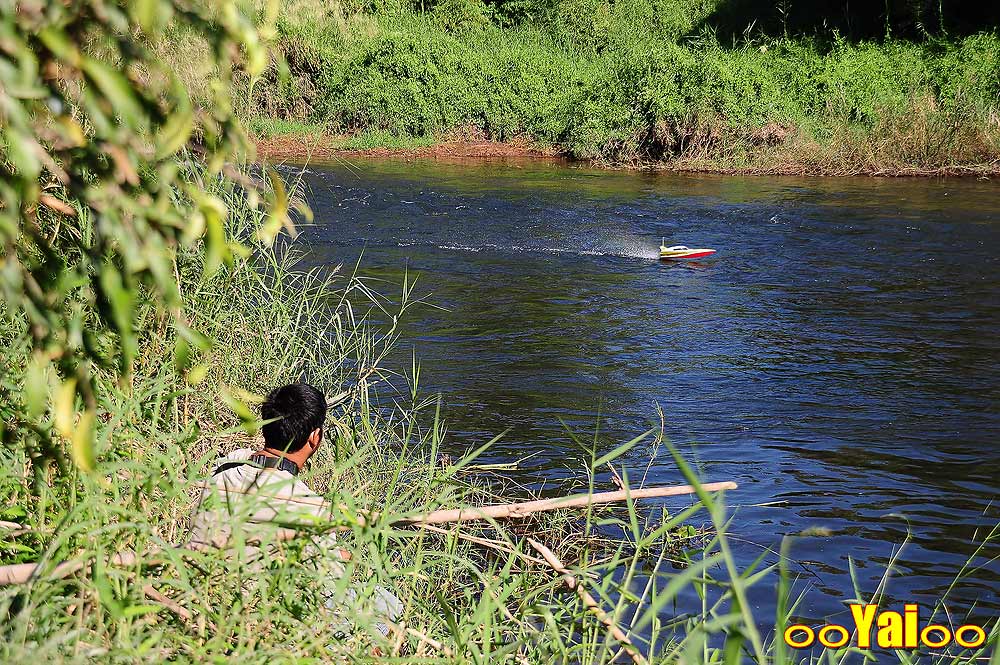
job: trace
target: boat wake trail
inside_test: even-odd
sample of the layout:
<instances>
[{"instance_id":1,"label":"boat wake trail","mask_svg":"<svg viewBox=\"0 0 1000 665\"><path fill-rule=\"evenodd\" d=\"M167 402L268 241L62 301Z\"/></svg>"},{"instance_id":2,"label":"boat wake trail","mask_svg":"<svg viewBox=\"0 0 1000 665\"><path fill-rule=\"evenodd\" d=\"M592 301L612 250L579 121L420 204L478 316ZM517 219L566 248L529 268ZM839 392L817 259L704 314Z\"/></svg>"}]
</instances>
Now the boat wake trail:
<instances>
[{"instance_id":1,"label":"boat wake trail","mask_svg":"<svg viewBox=\"0 0 1000 665\"><path fill-rule=\"evenodd\" d=\"M637 238L629 238L627 239L622 239L623 251L621 255L640 259L659 260L659 252L655 241L651 241Z\"/></svg>"},{"instance_id":2,"label":"boat wake trail","mask_svg":"<svg viewBox=\"0 0 1000 665\"><path fill-rule=\"evenodd\" d=\"M400 247L409 247L422 245L435 247L442 250L478 253L484 251L492 251L537 254L563 254L583 256L602 256L653 260L659 257L654 247L636 242L633 246L601 249L578 249L554 247L537 247L517 245L510 245L504 246L488 243L476 246L457 244L447 244L425 243L407 241L396 243Z\"/></svg>"}]
</instances>

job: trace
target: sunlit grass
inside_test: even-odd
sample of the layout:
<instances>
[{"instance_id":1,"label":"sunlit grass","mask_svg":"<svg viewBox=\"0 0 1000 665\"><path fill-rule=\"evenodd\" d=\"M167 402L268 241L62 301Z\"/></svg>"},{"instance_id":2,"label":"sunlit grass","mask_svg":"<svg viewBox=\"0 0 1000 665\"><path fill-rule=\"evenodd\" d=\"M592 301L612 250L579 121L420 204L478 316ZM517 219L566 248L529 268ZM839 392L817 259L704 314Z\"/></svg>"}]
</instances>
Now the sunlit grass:
<instances>
[{"instance_id":1,"label":"sunlit grass","mask_svg":"<svg viewBox=\"0 0 1000 665\"><path fill-rule=\"evenodd\" d=\"M251 135L261 139L265 139L277 136L293 136L320 137L326 132L322 124L305 121L252 116L247 123L247 129Z\"/></svg>"},{"instance_id":2,"label":"sunlit grass","mask_svg":"<svg viewBox=\"0 0 1000 665\"><path fill-rule=\"evenodd\" d=\"M433 136L416 136L398 135L390 132L377 130L366 130L350 136L339 139L336 143L336 147L346 150L367 150L380 148L393 149L411 149L431 146L436 142Z\"/></svg>"}]
</instances>

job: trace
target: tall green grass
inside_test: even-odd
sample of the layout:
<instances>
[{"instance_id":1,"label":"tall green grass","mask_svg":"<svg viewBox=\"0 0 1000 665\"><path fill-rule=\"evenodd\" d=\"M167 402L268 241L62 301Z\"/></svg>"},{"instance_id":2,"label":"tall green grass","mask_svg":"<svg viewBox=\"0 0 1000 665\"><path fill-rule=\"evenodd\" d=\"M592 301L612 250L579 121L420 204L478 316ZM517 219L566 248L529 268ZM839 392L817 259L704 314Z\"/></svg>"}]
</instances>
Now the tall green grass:
<instances>
[{"instance_id":1,"label":"tall green grass","mask_svg":"<svg viewBox=\"0 0 1000 665\"><path fill-rule=\"evenodd\" d=\"M469 127L499 142L518 137L557 147L574 157L636 163L663 161L729 168L855 172L896 171L962 166L996 166L1000 149L1000 38L990 31L954 39L848 41L832 31L820 35L771 37L752 32L730 44L707 29L695 31L711 2L611 3L604 0L566 0L544 15L507 20L477 0L438 3L432 11L304 1L291 4L279 23L279 41L290 75L258 86L252 112L321 124L330 133L375 132L394 137L433 137Z\"/></svg>"}]
</instances>

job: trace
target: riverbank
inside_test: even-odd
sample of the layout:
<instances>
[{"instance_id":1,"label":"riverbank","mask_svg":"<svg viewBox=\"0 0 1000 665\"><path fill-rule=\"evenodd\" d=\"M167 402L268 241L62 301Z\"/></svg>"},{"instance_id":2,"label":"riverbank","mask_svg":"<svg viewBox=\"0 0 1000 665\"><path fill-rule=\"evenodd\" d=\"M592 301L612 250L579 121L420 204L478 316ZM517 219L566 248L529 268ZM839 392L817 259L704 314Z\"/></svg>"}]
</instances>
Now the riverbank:
<instances>
[{"instance_id":1,"label":"riverbank","mask_svg":"<svg viewBox=\"0 0 1000 665\"><path fill-rule=\"evenodd\" d=\"M614 162L601 159L577 159L553 147L539 147L524 139L508 142L462 137L445 137L439 140L399 140L392 137L336 135L317 131L304 133L295 131L254 137L257 158L269 162L301 163L315 161L333 161L348 157L415 159L428 159L449 162L501 160L506 161L536 161L577 162L600 168L720 174L725 175L868 177L961 177L992 178L1000 175L1000 159L985 163L957 164L926 167L896 163L883 163L876 160L853 161L829 154L824 157L820 146L799 145L790 151L762 155L751 164L736 164L710 158L684 157L655 161Z\"/></svg>"},{"instance_id":2,"label":"riverbank","mask_svg":"<svg viewBox=\"0 0 1000 665\"><path fill-rule=\"evenodd\" d=\"M479 137L454 133L439 140L401 140L391 136L367 135L356 136L327 134L318 129L254 136L257 157L272 162L334 161L338 158L356 156L379 158L383 157L426 158L443 160L494 159L560 160L566 158L553 148L538 147L525 140L505 142L491 140L483 136Z\"/></svg>"},{"instance_id":3,"label":"riverbank","mask_svg":"<svg viewBox=\"0 0 1000 665\"><path fill-rule=\"evenodd\" d=\"M308 148L323 155L418 156L445 158L563 157L604 166L747 174L816 175L997 175L1000 166L1000 39L993 29L901 39L888 34L851 37L824 27L800 34L750 30L727 39L711 30L712 7L676 6L675 16L659 5L565 0L535 15L504 16L473 0L455 0L427 9L365 9L301 2L280 15L276 45L286 65L274 65L253 89L244 120L264 138L262 155L304 159L307 147L290 145L298 127L311 127L321 137Z\"/></svg>"}]
</instances>

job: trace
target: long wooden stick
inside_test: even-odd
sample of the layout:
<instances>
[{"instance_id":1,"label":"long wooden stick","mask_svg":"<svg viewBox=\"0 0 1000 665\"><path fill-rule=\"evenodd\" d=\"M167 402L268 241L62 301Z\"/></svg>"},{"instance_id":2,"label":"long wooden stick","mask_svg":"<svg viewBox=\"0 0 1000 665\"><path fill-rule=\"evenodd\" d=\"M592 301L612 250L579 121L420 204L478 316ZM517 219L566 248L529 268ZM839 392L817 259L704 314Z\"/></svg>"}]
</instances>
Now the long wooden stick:
<instances>
[{"instance_id":1,"label":"long wooden stick","mask_svg":"<svg viewBox=\"0 0 1000 665\"><path fill-rule=\"evenodd\" d=\"M22 584L28 582L39 567L39 563L25 563L0 566L0 585ZM61 579L87 567L87 563L80 561L69 561L57 565L50 573L50 579ZM136 554L130 550L113 556L110 561L109 565L126 566L133 565L137 559Z\"/></svg>"},{"instance_id":2,"label":"long wooden stick","mask_svg":"<svg viewBox=\"0 0 1000 665\"><path fill-rule=\"evenodd\" d=\"M631 499L642 499L694 494L697 490L688 484L679 486L666 486L578 495L516 503L469 508L437 510L424 515L400 519L400 523L415 524L430 524L451 523L485 519L503 519L522 518L535 513L571 508L577 508L625 501ZM707 491L718 491L738 488L735 482L703 483L702 488Z\"/></svg>"},{"instance_id":3,"label":"long wooden stick","mask_svg":"<svg viewBox=\"0 0 1000 665\"><path fill-rule=\"evenodd\" d=\"M606 626L611 634L620 644L636 665L646 665L646 659L633 644L630 639L592 596L549 548L535 540L528 538L528 542L561 577L564 584L571 590L575 591L587 609L593 613L602 624Z\"/></svg>"},{"instance_id":4,"label":"long wooden stick","mask_svg":"<svg viewBox=\"0 0 1000 665\"><path fill-rule=\"evenodd\" d=\"M570 496L516 503L494 505L471 508L437 510L423 515L401 518L392 522L418 526L488 519L510 519L523 518L535 513L619 502L628 500L695 494L695 488L689 485L656 487ZM0 586L25 583L32 579L40 567L36 562L0 566ZM48 576L52 579L64 578L88 566L83 561L71 561L58 564ZM328 502L304 498L271 497L277 500L333 509ZM138 556L133 552L124 552L113 556L110 563L114 565L126 566L135 564ZM705 483L702 488L708 492L738 488L735 482ZM274 537L278 540L286 540L295 537L296 533L293 529L282 529ZM252 495L267 498L262 492L246 492L230 488L223 491L228 493ZM199 543L186 543L181 549L202 550L207 546ZM378 513L372 513L366 516L358 516L362 522L371 522L378 518ZM157 554L158 549L146 551L146 556ZM206 488L216 486L202 484ZM349 525L338 528L349 529Z\"/></svg>"}]
</instances>

